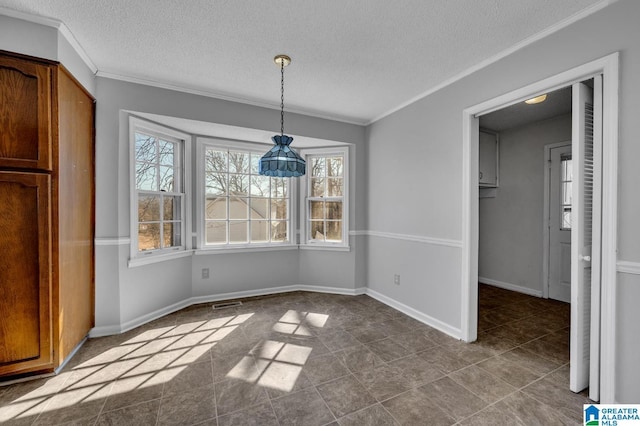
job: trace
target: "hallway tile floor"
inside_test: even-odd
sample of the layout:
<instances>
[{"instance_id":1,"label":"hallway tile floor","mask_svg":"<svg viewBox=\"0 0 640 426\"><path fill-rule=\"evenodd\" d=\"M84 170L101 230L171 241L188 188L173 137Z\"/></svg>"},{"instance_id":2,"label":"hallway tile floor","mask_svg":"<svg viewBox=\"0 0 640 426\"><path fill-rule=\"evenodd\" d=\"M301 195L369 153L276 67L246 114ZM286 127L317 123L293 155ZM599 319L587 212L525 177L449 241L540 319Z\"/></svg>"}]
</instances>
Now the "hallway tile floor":
<instances>
[{"instance_id":1,"label":"hallway tile floor","mask_svg":"<svg viewBox=\"0 0 640 426\"><path fill-rule=\"evenodd\" d=\"M462 343L369 297L299 292L245 299L241 306L216 310L209 304L189 307L122 334L88 340L58 376L0 387L0 423L12 425L315 425L546 425L581 424L583 403L590 403L585 393L575 394L568 390L569 358L569 305L486 286L480 284L478 341L472 344Z\"/></svg>"}]
</instances>

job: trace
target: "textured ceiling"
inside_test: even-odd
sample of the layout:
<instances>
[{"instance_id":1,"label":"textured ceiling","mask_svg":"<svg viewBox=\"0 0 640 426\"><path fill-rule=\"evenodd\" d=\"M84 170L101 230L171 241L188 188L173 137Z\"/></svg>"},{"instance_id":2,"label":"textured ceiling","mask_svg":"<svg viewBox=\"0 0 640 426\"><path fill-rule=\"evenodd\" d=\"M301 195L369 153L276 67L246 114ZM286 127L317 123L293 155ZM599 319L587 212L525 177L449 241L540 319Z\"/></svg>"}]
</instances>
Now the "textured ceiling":
<instances>
[{"instance_id":1,"label":"textured ceiling","mask_svg":"<svg viewBox=\"0 0 640 426\"><path fill-rule=\"evenodd\" d=\"M336 0L186 0L0 0L1 7L55 19L65 24L97 68L99 75L143 80L153 83L204 92L219 97L273 107L279 106L279 71L272 61L274 54L285 53L292 57L294 63L285 70L285 104L289 110L359 123L371 122L463 73L545 31L602 6L606 0Z\"/></svg>"}]
</instances>

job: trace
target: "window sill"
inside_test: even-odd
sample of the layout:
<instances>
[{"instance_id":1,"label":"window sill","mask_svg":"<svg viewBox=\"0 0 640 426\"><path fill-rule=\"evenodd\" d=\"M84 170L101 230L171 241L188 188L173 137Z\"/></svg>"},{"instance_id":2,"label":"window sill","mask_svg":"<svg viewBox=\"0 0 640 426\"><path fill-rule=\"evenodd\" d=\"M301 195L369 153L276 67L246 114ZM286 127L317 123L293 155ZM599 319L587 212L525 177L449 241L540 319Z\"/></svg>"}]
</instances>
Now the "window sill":
<instances>
[{"instance_id":1,"label":"window sill","mask_svg":"<svg viewBox=\"0 0 640 426\"><path fill-rule=\"evenodd\" d=\"M195 250L194 254L197 256L239 253L246 253L261 252L276 251L297 250L299 245L285 244L287 245L275 246L261 246L247 247L249 246L231 247L227 246L223 247L214 247L202 248Z\"/></svg>"},{"instance_id":2,"label":"window sill","mask_svg":"<svg viewBox=\"0 0 640 426\"><path fill-rule=\"evenodd\" d=\"M336 245L312 244L301 244L299 246L300 250L308 250L327 251L350 252L350 246Z\"/></svg>"},{"instance_id":3,"label":"window sill","mask_svg":"<svg viewBox=\"0 0 640 426\"><path fill-rule=\"evenodd\" d=\"M128 267L131 268L142 266L185 257L189 257L193 255L194 251L192 250L182 250L173 252L144 255L129 259L128 263Z\"/></svg>"}]
</instances>

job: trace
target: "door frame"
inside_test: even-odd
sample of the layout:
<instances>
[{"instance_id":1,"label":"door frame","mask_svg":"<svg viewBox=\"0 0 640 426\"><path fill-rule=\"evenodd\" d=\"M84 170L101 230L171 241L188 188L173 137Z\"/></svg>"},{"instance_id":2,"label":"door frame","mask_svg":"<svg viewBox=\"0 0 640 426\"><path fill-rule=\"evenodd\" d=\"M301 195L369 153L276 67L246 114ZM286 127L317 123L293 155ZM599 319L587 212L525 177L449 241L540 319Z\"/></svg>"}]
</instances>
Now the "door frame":
<instances>
[{"instance_id":1,"label":"door frame","mask_svg":"<svg viewBox=\"0 0 640 426\"><path fill-rule=\"evenodd\" d=\"M479 191L478 185L479 137L479 116L495 111L544 93L559 89L590 78L598 74L603 74L603 140L602 173L602 243L601 331L601 403L614 403L616 339L615 334L617 215L618 123L619 52L609 55L470 107L463 110L462 183L462 211L461 296L461 338L468 343L477 340L478 286Z\"/></svg>"},{"instance_id":2,"label":"door frame","mask_svg":"<svg viewBox=\"0 0 640 426\"><path fill-rule=\"evenodd\" d=\"M549 214L550 210L550 169L549 165L551 160L550 156L552 149L572 145L572 140L561 142L544 145L544 175L543 228L543 278L542 282L543 286L542 293L544 298L549 298L549 288L550 242Z\"/></svg>"}]
</instances>

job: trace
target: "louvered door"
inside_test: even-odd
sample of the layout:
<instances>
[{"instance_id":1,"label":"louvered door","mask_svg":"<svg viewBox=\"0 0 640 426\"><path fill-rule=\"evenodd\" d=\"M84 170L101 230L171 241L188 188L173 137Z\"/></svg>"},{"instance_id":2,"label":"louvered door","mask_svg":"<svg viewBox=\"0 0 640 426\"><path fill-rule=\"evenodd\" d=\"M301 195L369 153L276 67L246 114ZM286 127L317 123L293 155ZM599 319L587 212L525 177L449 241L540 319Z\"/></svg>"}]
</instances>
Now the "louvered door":
<instances>
[{"instance_id":1,"label":"louvered door","mask_svg":"<svg viewBox=\"0 0 640 426\"><path fill-rule=\"evenodd\" d=\"M572 255L571 292L570 381L570 389L576 393L591 385L596 391L599 386L599 311L600 279L601 163L601 123L602 117L601 76L596 76L594 85L597 89L594 97L594 90L583 83L578 83L573 86L573 117L572 144L574 171L573 200L574 209L572 213ZM597 357L591 359L592 350Z\"/></svg>"}]
</instances>

